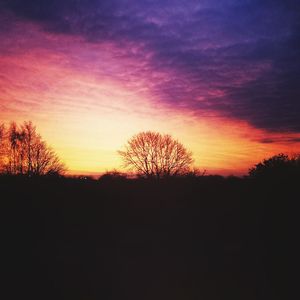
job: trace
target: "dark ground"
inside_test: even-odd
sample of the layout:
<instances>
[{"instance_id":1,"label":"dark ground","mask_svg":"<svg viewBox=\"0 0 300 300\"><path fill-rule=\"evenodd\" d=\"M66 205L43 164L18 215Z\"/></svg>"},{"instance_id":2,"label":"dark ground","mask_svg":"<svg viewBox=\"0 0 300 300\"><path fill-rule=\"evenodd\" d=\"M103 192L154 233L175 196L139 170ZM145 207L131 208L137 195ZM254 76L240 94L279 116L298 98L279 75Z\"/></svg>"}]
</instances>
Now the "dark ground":
<instances>
[{"instance_id":1,"label":"dark ground","mask_svg":"<svg viewBox=\"0 0 300 300\"><path fill-rule=\"evenodd\" d=\"M106 299L156 300L181 299L202 299L206 300L231 299L249 300L258 299L289 299L285 291L288 263L287 239L288 227L288 207L298 199L298 179L275 182L233 178L210 177L173 179L160 181L109 179L99 181L74 179L2 177L0 179L3 230L2 243L5 280L4 284L9 294L4 299Z\"/></svg>"}]
</instances>

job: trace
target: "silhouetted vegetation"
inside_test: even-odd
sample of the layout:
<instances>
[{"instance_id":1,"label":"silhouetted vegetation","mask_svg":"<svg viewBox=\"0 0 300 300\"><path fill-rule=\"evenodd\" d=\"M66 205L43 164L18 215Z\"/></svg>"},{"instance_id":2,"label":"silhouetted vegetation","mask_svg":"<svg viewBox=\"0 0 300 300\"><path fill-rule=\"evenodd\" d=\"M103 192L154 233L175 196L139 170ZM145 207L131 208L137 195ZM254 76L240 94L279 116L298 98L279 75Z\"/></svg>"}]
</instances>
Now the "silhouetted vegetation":
<instances>
[{"instance_id":1,"label":"silhouetted vegetation","mask_svg":"<svg viewBox=\"0 0 300 300\"><path fill-rule=\"evenodd\" d=\"M281 153L276 155L262 161L249 170L249 175L251 178L271 180L269 179L282 179L287 178L285 179L290 180L293 178L300 178L300 154L289 157L287 154Z\"/></svg>"},{"instance_id":2,"label":"silhouetted vegetation","mask_svg":"<svg viewBox=\"0 0 300 300\"><path fill-rule=\"evenodd\" d=\"M66 168L55 153L46 143L36 131L36 127L30 122L25 122L19 126L13 121L7 129L2 124L0 127L0 170L4 173L15 175L26 175L30 176L35 175L59 175L65 172Z\"/></svg>"},{"instance_id":3,"label":"silhouetted vegetation","mask_svg":"<svg viewBox=\"0 0 300 300\"><path fill-rule=\"evenodd\" d=\"M1 267L7 278L10 299L19 299L24 295L31 299L139 299L205 299L209 300L224 299L286 299L283 280L287 271L287 237L291 230L288 226L288 207L292 205L298 193L299 173L290 170L299 168L299 156L291 158L281 154L266 160L252 168L247 178L210 176L196 169L178 176L162 176L175 174L163 168L156 174L154 170L147 175L157 175L162 179L157 181L155 176L132 177L114 170L106 173L97 180L90 177L12 176L34 170L34 159L29 170L26 148L22 155L23 139L18 136L24 131L12 124L8 132L9 141L9 159L5 156L5 163L13 171L0 175L1 199L5 232L2 247L7 264ZM266 184L261 178L272 181L273 175L284 171L290 179L278 184ZM273 286L279 281L283 291L273 292ZM1 138L5 130L1 129Z\"/></svg>"},{"instance_id":4,"label":"silhouetted vegetation","mask_svg":"<svg viewBox=\"0 0 300 300\"><path fill-rule=\"evenodd\" d=\"M182 175L190 171L190 167L193 161L191 152L187 151L185 147L181 143L174 139L169 135L165 135L155 132L147 131L149 132L142 132L132 137L127 144L124 151L118 151L122 158L126 167L137 172L138 174L146 176L148 178L153 177L157 178Z\"/></svg>"},{"instance_id":5,"label":"silhouetted vegetation","mask_svg":"<svg viewBox=\"0 0 300 300\"><path fill-rule=\"evenodd\" d=\"M119 180L124 180L128 179L128 175L125 173L120 172L116 170L111 170L113 171L108 171L102 175L100 176L99 181L103 181L107 182Z\"/></svg>"}]
</instances>

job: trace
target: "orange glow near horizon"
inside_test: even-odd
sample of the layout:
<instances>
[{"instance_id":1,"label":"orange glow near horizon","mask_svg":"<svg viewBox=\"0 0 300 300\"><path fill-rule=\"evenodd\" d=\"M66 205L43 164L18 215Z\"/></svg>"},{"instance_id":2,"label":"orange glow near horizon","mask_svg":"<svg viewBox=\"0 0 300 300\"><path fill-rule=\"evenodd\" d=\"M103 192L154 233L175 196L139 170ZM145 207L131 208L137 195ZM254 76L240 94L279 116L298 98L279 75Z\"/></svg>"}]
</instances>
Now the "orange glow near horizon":
<instances>
[{"instance_id":1,"label":"orange glow near horizon","mask_svg":"<svg viewBox=\"0 0 300 300\"><path fill-rule=\"evenodd\" d=\"M267 143L259 142L264 138L279 138L283 136L299 137L299 135L286 133L272 133L255 128L243 121L226 118L219 113L198 115L183 106L175 106L159 101L159 97L152 91L151 86L154 80L167 80L169 75L163 72L152 72L151 79L147 74L147 64L139 58L128 57L113 44L103 43L99 45L86 43L79 39L43 34L38 43L34 43L38 30L31 27L32 37L27 40L20 39L20 43L13 53L0 55L0 102L1 108L0 123L19 122L30 119L37 127L38 131L55 150L68 167L70 174L99 173L116 168L122 170L122 163L117 153L131 136L141 131L151 130L170 134L193 152L196 166L210 174L244 174L251 166L264 158L280 152L299 152L300 143L296 142L292 144L283 142ZM136 69L139 76L132 74L130 69ZM42 47L43 42L48 44L47 50Z\"/></svg>"}]
</instances>

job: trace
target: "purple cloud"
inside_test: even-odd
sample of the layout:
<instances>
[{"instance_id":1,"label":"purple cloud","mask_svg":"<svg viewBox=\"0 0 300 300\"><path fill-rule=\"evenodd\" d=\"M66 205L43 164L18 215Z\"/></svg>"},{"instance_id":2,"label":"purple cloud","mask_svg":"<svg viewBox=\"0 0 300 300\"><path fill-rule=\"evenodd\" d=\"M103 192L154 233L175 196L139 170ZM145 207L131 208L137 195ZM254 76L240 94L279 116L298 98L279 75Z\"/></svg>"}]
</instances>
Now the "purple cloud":
<instances>
[{"instance_id":1,"label":"purple cloud","mask_svg":"<svg viewBox=\"0 0 300 300\"><path fill-rule=\"evenodd\" d=\"M121 48L125 46L128 55L145 59L150 77L158 70L169 75L151 85L151 90L161 101L174 106L184 107L193 111L197 114L208 114L216 111L226 116L247 121L256 127L274 131L300 132L300 70L300 13L297 1L264 0L244 1L237 0L217 1L181 1L177 0L139 1L112 0L108 1L86 0L72 0L58 1L30 0L26 1L16 0L4 1L0 1L1 16L6 16L1 22L1 28L5 25L11 13L23 20L37 23L46 31L58 34L81 36L89 43L113 42Z\"/></svg>"}]
</instances>

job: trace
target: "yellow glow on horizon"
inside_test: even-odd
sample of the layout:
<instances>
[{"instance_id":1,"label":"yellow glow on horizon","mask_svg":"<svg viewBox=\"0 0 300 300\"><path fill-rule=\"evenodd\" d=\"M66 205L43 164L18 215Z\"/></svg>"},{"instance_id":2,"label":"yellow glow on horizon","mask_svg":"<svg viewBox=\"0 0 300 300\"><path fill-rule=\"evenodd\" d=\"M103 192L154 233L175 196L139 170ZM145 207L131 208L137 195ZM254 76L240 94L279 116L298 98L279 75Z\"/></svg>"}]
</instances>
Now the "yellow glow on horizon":
<instances>
[{"instance_id":1,"label":"yellow glow on horizon","mask_svg":"<svg viewBox=\"0 0 300 300\"><path fill-rule=\"evenodd\" d=\"M1 88L0 93L1 100L0 123L5 122L30 120L34 123L44 139L51 145L68 167L70 173L104 172L116 168L120 170L122 163L117 153L131 136L139 132L148 130L171 134L194 153L195 165L201 169L207 169L208 173L239 174L244 172L255 163L266 157L281 152L300 151L299 143L290 144L278 143L262 143L258 140L271 134L257 129L242 121L225 118L215 112L213 115L196 115L191 111L179 106L165 103L151 88L152 80L167 81L169 75L157 70L151 73L151 78L147 78L147 65L145 61L137 58L133 59L126 57L126 51L107 43L99 45L86 43L71 37L62 39L42 33L43 44L47 43L49 50L39 46L25 45L31 51L18 51L13 55L0 55L0 67L1 71L0 84ZM40 39L41 33L31 28L33 36L38 35ZM131 69L137 70L138 78L132 75Z\"/></svg>"}]
</instances>

